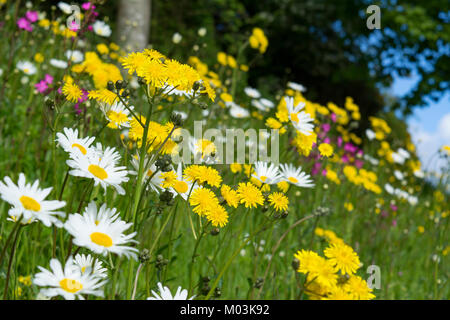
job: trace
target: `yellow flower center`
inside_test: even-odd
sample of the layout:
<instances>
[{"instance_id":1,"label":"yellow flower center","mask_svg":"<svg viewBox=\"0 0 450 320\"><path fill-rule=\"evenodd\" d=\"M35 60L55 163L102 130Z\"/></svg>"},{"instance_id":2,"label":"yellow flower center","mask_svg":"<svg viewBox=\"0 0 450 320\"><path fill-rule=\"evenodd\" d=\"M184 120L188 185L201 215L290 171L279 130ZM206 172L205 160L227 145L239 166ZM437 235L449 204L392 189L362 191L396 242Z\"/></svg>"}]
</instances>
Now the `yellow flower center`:
<instances>
[{"instance_id":1,"label":"yellow flower center","mask_svg":"<svg viewBox=\"0 0 450 320\"><path fill-rule=\"evenodd\" d=\"M150 177L153 175L153 171L149 169L147 172L147 176Z\"/></svg>"},{"instance_id":2,"label":"yellow flower center","mask_svg":"<svg viewBox=\"0 0 450 320\"><path fill-rule=\"evenodd\" d=\"M83 285L79 282L73 279L64 278L64 279L59 282L60 285L62 289L66 291L71 293L75 293L79 291L83 288Z\"/></svg>"},{"instance_id":3,"label":"yellow flower center","mask_svg":"<svg viewBox=\"0 0 450 320\"><path fill-rule=\"evenodd\" d=\"M23 69L24 73L29 73L29 69L27 68L25 68Z\"/></svg>"},{"instance_id":4,"label":"yellow flower center","mask_svg":"<svg viewBox=\"0 0 450 320\"><path fill-rule=\"evenodd\" d=\"M111 121L108 125L108 127L115 129L116 128L120 125L121 125L129 121L127 115L121 112L118 112L111 110L107 112L107 118Z\"/></svg>"},{"instance_id":5,"label":"yellow flower center","mask_svg":"<svg viewBox=\"0 0 450 320\"><path fill-rule=\"evenodd\" d=\"M81 151L83 155L86 155L87 153L87 151L82 145L75 143L73 145L72 143L72 148L77 148Z\"/></svg>"},{"instance_id":6,"label":"yellow flower center","mask_svg":"<svg viewBox=\"0 0 450 320\"><path fill-rule=\"evenodd\" d=\"M298 113L291 113L290 116L291 116L291 120L295 122L299 122Z\"/></svg>"},{"instance_id":7,"label":"yellow flower center","mask_svg":"<svg viewBox=\"0 0 450 320\"><path fill-rule=\"evenodd\" d=\"M261 182L265 182L267 179L267 177L266 176L262 176L259 178L263 181Z\"/></svg>"},{"instance_id":8,"label":"yellow flower center","mask_svg":"<svg viewBox=\"0 0 450 320\"><path fill-rule=\"evenodd\" d=\"M37 212L40 211L41 207L41 206L37 201L30 197L26 196L21 196L20 199L19 199L25 209Z\"/></svg>"},{"instance_id":9,"label":"yellow flower center","mask_svg":"<svg viewBox=\"0 0 450 320\"><path fill-rule=\"evenodd\" d=\"M86 269L86 266L85 266L81 268L81 272L84 273Z\"/></svg>"},{"instance_id":10,"label":"yellow flower center","mask_svg":"<svg viewBox=\"0 0 450 320\"><path fill-rule=\"evenodd\" d=\"M182 181L176 181L174 187L175 190L179 193L186 193L188 190L188 184L186 182Z\"/></svg>"},{"instance_id":11,"label":"yellow flower center","mask_svg":"<svg viewBox=\"0 0 450 320\"><path fill-rule=\"evenodd\" d=\"M102 180L103 180L109 177L108 176L107 172L104 169L97 165L92 164L88 167L88 171L94 175L96 177Z\"/></svg>"},{"instance_id":12,"label":"yellow flower center","mask_svg":"<svg viewBox=\"0 0 450 320\"><path fill-rule=\"evenodd\" d=\"M110 238L107 234L99 232L93 232L90 236L91 239L95 244L106 247L111 247L113 243L111 237Z\"/></svg>"},{"instance_id":13,"label":"yellow flower center","mask_svg":"<svg viewBox=\"0 0 450 320\"><path fill-rule=\"evenodd\" d=\"M293 177L289 177L288 180L293 183L298 183L298 180L297 179Z\"/></svg>"}]
</instances>

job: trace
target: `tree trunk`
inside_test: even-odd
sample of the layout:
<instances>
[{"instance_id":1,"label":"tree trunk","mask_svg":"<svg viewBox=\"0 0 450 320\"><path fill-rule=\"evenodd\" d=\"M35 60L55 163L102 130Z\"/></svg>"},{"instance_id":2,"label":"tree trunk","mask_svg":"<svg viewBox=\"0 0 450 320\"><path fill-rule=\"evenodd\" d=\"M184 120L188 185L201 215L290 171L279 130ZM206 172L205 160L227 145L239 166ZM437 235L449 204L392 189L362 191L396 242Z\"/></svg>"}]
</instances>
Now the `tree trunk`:
<instances>
[{"instance_id":1,"label":"tree trunk","mask_svg":"<svg viewBox=\"0 0 450 320\"><path fill-rule=\"evenodd\" d=\"M143 50L147 45L149 40L151 13L151 0L120 0L119 5L117 24L118 36L118 42L127 52Z\"/></svg>"}]
</instances>

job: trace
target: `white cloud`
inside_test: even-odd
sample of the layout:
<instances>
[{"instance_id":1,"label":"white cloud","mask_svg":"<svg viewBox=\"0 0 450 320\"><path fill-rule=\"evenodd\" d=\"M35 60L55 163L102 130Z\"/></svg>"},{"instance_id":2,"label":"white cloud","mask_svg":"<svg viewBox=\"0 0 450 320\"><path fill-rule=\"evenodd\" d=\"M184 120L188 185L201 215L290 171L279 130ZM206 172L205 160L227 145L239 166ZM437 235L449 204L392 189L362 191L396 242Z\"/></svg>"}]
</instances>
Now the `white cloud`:
<instances>
[{"instance_id":1,"label":"white cloud","mask_svg":"<svg viewBox=\"0 0 450 320\"><path fill-rule=\"evenodd\" d=\"M417 154L422 163L422 170L429 171L441 172L441 168L447 165L446 161L439 158L436 154L443 145L450 145L450 112L441 119L434 132L430 132L425 130L421 122L414 121L410 121L409 126L409 131L414 142L417 148Z\"/></svg>"},{"instance_id":2,"label":"white cloud","mask_svg":"<svg viewBox=\"0 0 450 320\"><path fill-rule=\"evenodd\" d=\"M440 121L439 126L439 135L448 143L450 140L450 113L446 113Z\"/></svg>"}]
</instances>

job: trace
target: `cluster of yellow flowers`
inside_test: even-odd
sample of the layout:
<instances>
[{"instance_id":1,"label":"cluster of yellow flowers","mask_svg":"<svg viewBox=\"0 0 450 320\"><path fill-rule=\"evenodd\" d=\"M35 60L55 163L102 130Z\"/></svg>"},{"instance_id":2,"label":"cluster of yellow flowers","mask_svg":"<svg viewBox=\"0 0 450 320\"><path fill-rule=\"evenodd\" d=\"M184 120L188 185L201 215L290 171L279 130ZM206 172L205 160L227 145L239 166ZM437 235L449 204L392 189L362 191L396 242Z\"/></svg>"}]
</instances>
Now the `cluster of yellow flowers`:
<instances>
[{"instance_id":1,"label":"cluster of yellow flowers","mask_svg":"<svg viewBox=\"0 0 450 320\"><path fill-rule=\"evenodd\" d=\"M390 134L392 130L391 129L388 125L386 121L380 118L374 117L369 117L370 122L373 129L375 133L375 138L378 140L384 140L388 134Z\"/></svg>"},{"instance_id":2,"label":"cluster of yellow flowers","mask_svg":"<svg viewBox=\"0 0 450 320\"><path fill-rule=\"evenodd\" d=\"M369 300L376 297L372 294L372 289L368 287L367 282L356 274L361 265L359 258L355 251L331 231L318 228L315 231L316 235L323 237L328 241L328 246L324 251L325 258L310 250L299 250L294 256L298 261L298 266L297 271L306 275L304 286L305 293L307 293L310 299L317 300Z\"/></svg>"},{"instance_id":3,"label":"cluster of yellow flowers","mask_svg":"<svg viewBox=\"0 0 450 320\"><path fill-rule=\"evenodd\" d=\"M149 121L147 125L149 126L147 137L147 144L148 148L147 150L149 153L160 148L161 154L172 154L176 151L177 143L173 140L177 135L176 130L172 122L168 122L163 125L157 122L153 121ZM129 135L130 140L136 142L138 147L141 146L144 133L144 128L142 125L147 123L147 119L142 115L138 118L134 118L134 116L130 122L130 126Z\"/></svg>"},{"instance_id":4,"label":"cluster of yellow flowers","mask_svg":"<svg viewBox=\"0 0 450 320\"><path fill-rule=\"evenodd\" d=\"M249 42L251 47L254 49L258 49L260 53L264 53L267 49L268 44L268 40L264 33L262 29L258 28L254 28L252 32L252 34L249 38Z\"/></svg>"},{"instance_id":5,"label":"cluster of yellow flowers","mask_svg":"<svg viewBox=\"0 0 450 320\"><path fill-rule=\"evenodd\" d=\"M348 165L343 168L343 172L347 179L352 183L356 185L362 185L366 190L371 191L379 195L382 191L381 187L376 184L377 176L374 172L363 169L358 170L355 166Z\"/></svg>"},{"instance_id":6,"label":"cluster of yellow flowers","mask_svg":"<svg viewBox=\"0 0 450 320\"><path fill-rule=\"evenodd\" d=\"M132 52L122 59L122 64L131 76L134 72L139 77L144 79L149 86L153 88L166 89L171 88L189 93L195 92L194 83L199 83L200 93L206 93L210 99L214 101L215 97L215 92L208 81L204 81L198 72L193 68L187 64L183 64L173 59L169 59L159 52L152 49L145 49L141 52Z\"/></svg>"}]
</instances>

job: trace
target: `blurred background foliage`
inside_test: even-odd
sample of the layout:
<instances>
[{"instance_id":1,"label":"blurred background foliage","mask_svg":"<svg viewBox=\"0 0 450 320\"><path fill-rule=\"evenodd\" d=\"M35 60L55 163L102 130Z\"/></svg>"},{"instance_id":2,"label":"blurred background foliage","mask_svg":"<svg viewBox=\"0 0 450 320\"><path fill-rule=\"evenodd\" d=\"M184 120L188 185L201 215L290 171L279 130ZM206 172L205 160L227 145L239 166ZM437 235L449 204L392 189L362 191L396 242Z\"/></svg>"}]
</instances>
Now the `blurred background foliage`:
<instances>
[{"instance_id":1,"label":"blurred background foliage","mask_svg":"<svg viewBox=\"0 0 450 320\"><path fill-rule=\"evenodd\" d=\"M216 63L216 53L221 50L236 57L240 44L248 38L253 27L261 27L269 38L269 46L265 54L247 61L251 68L248 78L249 84L273 95L284 88L287 81L293 81L303 84L308 90L305 95L310 100L325 104L330 101L343 105L346 97L351 95L360 107L364 127L369 116L383 109L401 111L405 115L411 114L414 107L424 107L431 101L437 101L449 89L450 67L450 51L449 2L445 0L385 0L381 1L367 0L259 0L180 0L174 1L151 0L151 16L150 45L173 58L186 59L192 55L196 55L210 66ZM420 79L415 87L399 99L389 96L385 91L392 84L394 76L406 77L414 73ZM381 7L381 30L369 30L366 25L366 9L371 3ZM119 15L119 0L103 0L99 7L103 14L110 17L109 23L113 25ZM176 46L169 40L176 31L184 38ZM203 37L198 36L198 28L207 28L207 34ZM254 57L254 51L249 50L249 57ZM194 50L195 44L200 49Z\"/></svg>"}]
</instances>

